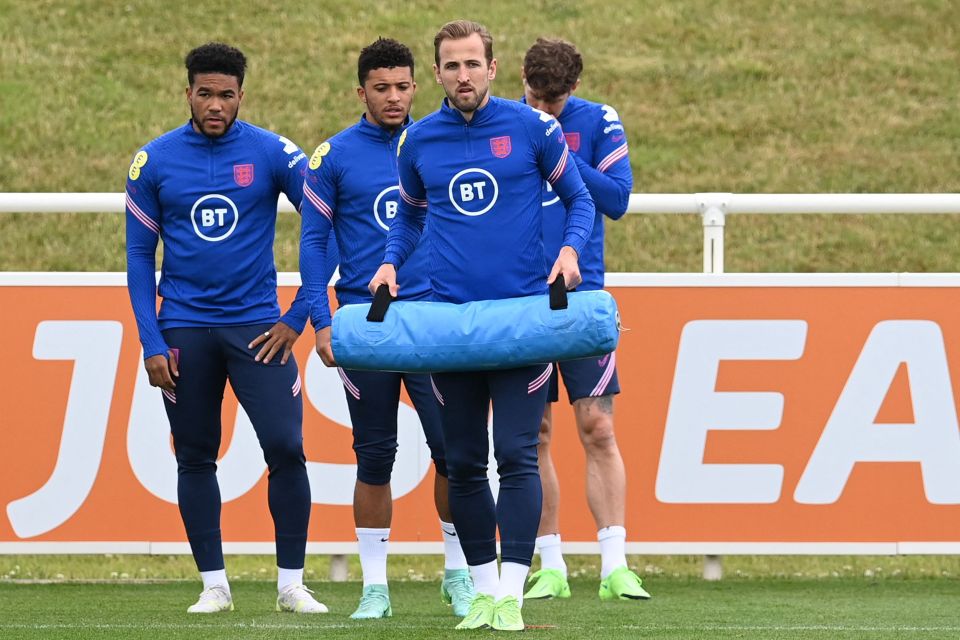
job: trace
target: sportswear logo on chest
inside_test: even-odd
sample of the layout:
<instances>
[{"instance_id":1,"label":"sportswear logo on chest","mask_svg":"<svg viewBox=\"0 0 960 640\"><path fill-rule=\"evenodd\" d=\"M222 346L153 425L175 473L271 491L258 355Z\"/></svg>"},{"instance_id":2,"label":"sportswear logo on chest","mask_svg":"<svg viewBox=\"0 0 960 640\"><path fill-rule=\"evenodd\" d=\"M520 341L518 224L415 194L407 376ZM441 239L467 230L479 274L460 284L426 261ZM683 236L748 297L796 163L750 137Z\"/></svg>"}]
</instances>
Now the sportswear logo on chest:
<instances>
[{"instance_id":1,"label":"sportswear logo on chest","mask_svg":"<svg viewBox=\"0 0 960 640\"><path fill-rule=\"evenodd\" d=\"M239 215L237 205L229 198L219 194L209 194L198 198L191 209L191 220L195 233L201 238L209 242L218 242L226 239L232 234L238 223Z\"/></svg>"},{"instance_id":2,"label":"sportswear logo on chest","mask_svg":"<svg viewBox=\"0 0 960 640\"><path fill-rule=\"evenodd\" d=\"M449 199L455 208L464 215L473 217L483 215L493 207L497 200L499 193L498 183L491 173L481 168L468 168L457 173L450 181L448 188Z\"/></svg>"},{"instance_id":3,"label":"sportswear logo on chest","mask_svg":"<svg viewBox=\"0 0 960 640\"><path fill-rule=\"evenodd\" d=\"M579 151L581 142L580 133L578 132L572 132L563 134L569 147L571 151L577 152Z\"/></svg>"},{"instance_id":4,"label":"sportswear logo on chest","mask_svg":"<svg viewBox=\"0 0 960 640\"><path fill-rule=\"evenodd\" d=\"M490 139L490 147L493 155L498 158L505 158L509 156L512 150L511 137L509 136L501 136Z\"/></svg>"},{"instance_id":5,"label":"sportswear logo on chest","mask_svg":"<svg viewBox=\"0 0 960 640\"><path fill-rule=\"evenodd\" d=\"M254 164L240 164L238 165L234 165L233 170L234 180L237 185L241 187L246 187L253 183L254 179Z\"/></svg>"}]
</instances>

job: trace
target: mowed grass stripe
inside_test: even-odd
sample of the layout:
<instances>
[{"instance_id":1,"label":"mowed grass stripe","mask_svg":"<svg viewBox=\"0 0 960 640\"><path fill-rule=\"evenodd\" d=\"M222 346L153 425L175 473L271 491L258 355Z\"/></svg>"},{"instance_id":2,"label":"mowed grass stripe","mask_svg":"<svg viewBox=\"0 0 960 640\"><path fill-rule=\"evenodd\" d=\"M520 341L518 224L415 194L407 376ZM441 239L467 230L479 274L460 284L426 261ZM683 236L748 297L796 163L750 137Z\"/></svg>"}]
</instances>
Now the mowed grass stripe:
<instances>
[{"instance_id":1,"label":"mowed grass stripe","mask_svg":"<svg viewBox=\"0 0 960 640\"><path fill-rule=\"evenodd\" d=\"M565 601L527 602L523 614L529 627L524 637L630 639L641 637L662 639L719 638L796 638L800 639L886 637L956 638L960 630L960 616L955 603L960 584L956 579L911 579L810 581L777 579L734 579L715 584L693 579L654 578L647 581L655 597L649 602L600 603L596 595L596 579L573 579L573 597ZM231 613L193 617L184 611L200 591L197 583L91 585L87 584L35 585L0 584L0 637L31 638L65 637L71 640L138 637L189 638L270 638L282 633L290 637L366 637L398 640L429 637L464 637L453 630L456 620L439 601L438 582L392 582L393 619L355 622L349 619L360 593L360 583L311 583L320 599L331 607L331 614L304 617L274 612L275 584L265 582L237 582L233 588L237 610Z\"/></svg>"},{"instance_id":2,"label":"mowed grass stripe","mask_svg":"<svg viewBox=\"0 0 960 640\"><path fill-rule=\"evenodd\" d=\"M629 630L711 631L823 631L900 632L960 632L960 626L901 626L811 625L689 625L677 626L652 624L650 625L611 625L607 628ZM49 624L12 624L0 623L0 629L103 629L107 630L124 629L209 629L211 624L170 623L118 624L93 624L71 623ZM276 630L323 629L357 628L365 624L384 624L393 629L424 629L423 625L413 625L389 620L350 624L338 623L330 624L311 620L300 624L281 624L220 622L216 626L222 629L265 629ZM565 624L564 629L587 631L596 628ZM541 628L557 628L557 625L528 625L530 629Z\"/></svg>"}]
</instances>

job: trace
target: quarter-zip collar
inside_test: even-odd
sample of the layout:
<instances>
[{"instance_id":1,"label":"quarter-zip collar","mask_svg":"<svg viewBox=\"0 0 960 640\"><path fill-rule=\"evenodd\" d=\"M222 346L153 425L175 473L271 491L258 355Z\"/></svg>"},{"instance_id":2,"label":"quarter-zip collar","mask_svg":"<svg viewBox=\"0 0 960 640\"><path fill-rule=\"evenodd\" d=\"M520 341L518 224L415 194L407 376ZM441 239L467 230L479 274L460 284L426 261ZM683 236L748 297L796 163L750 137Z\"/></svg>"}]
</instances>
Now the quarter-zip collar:
<instances>
[{"instance_id":1,"label":"quarter-zip collar","mask_svg":"<svg viewBox=\"0 0 960 640\"><path fill-rule=\"evenodd\" d=\"M193 127L192 119L185 124L185 130L186 138L193 143L215 146L228 144L240 137L247 124L239 119L236 119L224 135L217 137L210 137L196 131Z\"/></svg>"},{"instance_id":2,"label":"quarter-zip collar","mask_svg":"<svg viewBox=\"0 0 960 640\"><path fill-rule=\"evenodd\" d=\"M442 101L440 110L444 117L462 125L469 126L478 126L483 124L492 119L498 111L501 99L494 96L490 95L487 104L473 112L473 116L469 122L467 122L460 111L450 106L446 97Z\"/></svg>"},{"instance_id":3,"label":"quarter-zip collar","mask_svg":"<svg viewBox=\"0 0 960 640\"><path fill-rule=\"evenodd\" d=\"M365 113L360 116L358 125L358 129L360 133L367 137L382 141L389 142L394 139L413 122L412 118L408 115L400 127L392 132L389 130L369 121Z\"/></svg>"}]
</instances>

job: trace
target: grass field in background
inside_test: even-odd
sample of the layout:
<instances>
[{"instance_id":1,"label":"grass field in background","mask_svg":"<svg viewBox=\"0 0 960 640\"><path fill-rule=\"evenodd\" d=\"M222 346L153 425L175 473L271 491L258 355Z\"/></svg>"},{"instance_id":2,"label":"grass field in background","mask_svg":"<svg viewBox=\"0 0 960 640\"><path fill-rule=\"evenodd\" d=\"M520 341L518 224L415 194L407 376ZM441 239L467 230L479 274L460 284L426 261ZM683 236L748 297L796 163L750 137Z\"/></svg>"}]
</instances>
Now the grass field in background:
<instances>
[{"instance_id":1,"label":"grass field in background","mask_svg":"<svg viewBox=\"0 0 960 640\"><path fill-rule=\"evenodd\" d=\"M830 582L762 581L735 580L711 583L680 579L662 579L651 585L651 601L599 603L595 580L573 579L570 600L527 602L523 609L527 629L523 638L626 640L640 638L673 639L780 638L799 639L921 638L925 640L955 639L960 633L960 615L956 609L958 581L928 580L871 581L845 579ZM332 612L315 617L274 612L275 584L263 582L237 583L232 586L236 611L202 617L184 613L198 593L197 583L176 582L159 584L76 584L42 585L0 584L0 636L6 639L67 638L73 640L119 638L319 638L379 638L388 639L488 637L489 631L453 631L456 620L439 601L439 582L408 582L394 585L391 593L394 615L390 620L360 621L348 619L359 597L360 583L308 583Z\"/></svg>"},{"instance_id":2,"label":"grass field in background","mask_svg":"<svg viewBox=\"0 0 960 640\"><path fill-rule=\"evenodd\" d=\"M412 0L399 7L358 2L222 2L106 3L87 0L0 3L0 191L121 191L131 156L143 143L186 120L182 56L194 45L218 37L240 46L251 58L242 117L286 135L308 150L357 119L355 64L358 50L381 34L408 42L418 58L416 116L434 111L442 94L431 76L432 38L441 23L457 17L476 18L491 28L500 65L493 92L508 97L520 94L519 69L524 49L539 35L562 36L579 44L586 64L580 96L614 104L628 129L636 192L960 192L960 117L955 88L960 85L955 1L943 0L879 3L868 0L778 0L635 2L600 0L491 1L474 7L434 0ZM948 216L755 216L727 218L727 270L732 271L954 271L960 263L959 220ZM0 215L0 270L123 270L123 217L116 215ZM608 227L607 266L610 271L700 271L701 231L698 216L631 216ZM278 233L278 267L297 269L297 219L285 214Z\"/></svg>"},{"instance_id":3,"label":"grass field in background","mask_svg":"<svg viewBox=\"0 0 960 640\"><path fill-rule=\"evenodd\" d=\"M884 580L941 578L950 581L960 581L960 556L800 556L733 555L722 558L725 579L825 581L853 579ZM197 580L196 568L192 557L185 555L108 554L104 555L0 555L0 583L9 582L111 581L126 582L165 580ZM629 565L646 579L655 583L661 579L697 579L702 576L703 556L628 556ZM443 574L442 557L430 555L391 556L388 565L389 580L432 581L440 579ZM230 581L270 581L276 578L275 557L263 555L229 555L225 561ZM599 555L567 555L566 560L571 577L598 577L600 570ZM327 581L330 571L330 555L308 554L305 567L306 581ZM348 580L359 580L362 576L357 556L348 556ZM534 571L539 568L535 557Z\"/></svg>"}]
</instances>

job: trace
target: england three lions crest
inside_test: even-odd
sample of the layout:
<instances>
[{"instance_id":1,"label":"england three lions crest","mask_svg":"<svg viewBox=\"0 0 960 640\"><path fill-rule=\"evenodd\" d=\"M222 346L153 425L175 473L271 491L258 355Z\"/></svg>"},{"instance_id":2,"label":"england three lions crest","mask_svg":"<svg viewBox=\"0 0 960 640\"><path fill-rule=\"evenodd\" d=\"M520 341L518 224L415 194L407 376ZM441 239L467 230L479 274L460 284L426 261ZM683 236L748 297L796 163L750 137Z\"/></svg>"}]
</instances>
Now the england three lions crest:
<instances>
[{"instance_id":1,"label":"england three lions crest","mask_svg":"<svg viewBox=\"0 0 960 640\"><path fill-rule=\"evenodd\" d=\"M510 155L512 148L511 140L510 136L500 136L502 137L491 138L490 143L491 151L494 156L498 158L505 158Z\"/></svg>"},{"instance_id":2,"label":"england three lions crest","mask_svg":"<svg viewBox=\"0 0 960 640\"><path fill-rule=\"evenodd\" d=\"M246 187L253 183L254 179L254 164L240 164L233 167L234 173L234 179L236 184L241 187Z\"/></svg>"}]
</instances>

